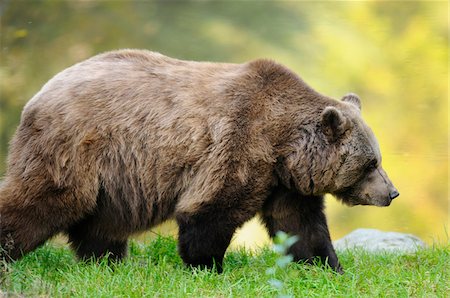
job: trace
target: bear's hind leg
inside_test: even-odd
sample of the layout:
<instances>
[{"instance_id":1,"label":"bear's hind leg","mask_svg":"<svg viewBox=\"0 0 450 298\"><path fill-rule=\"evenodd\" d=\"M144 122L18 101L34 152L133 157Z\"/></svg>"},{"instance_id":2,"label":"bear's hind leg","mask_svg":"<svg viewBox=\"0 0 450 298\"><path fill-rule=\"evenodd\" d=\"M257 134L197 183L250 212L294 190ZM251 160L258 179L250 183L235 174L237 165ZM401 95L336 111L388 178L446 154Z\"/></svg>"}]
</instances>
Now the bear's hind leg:
<instances>
[{"instance_id":1,"label":"bear's hind leg","mask_svg":"<svg viewBox=\"0 0 450 298\"><path fill-rule=\"evenodd\" d=\"M0 186L0 258L7 261L17 260L27 253L41 245L47 240L59 232L65 229L71 222L76 220L82 210L78 210L72 202L76 201L73 193L65 189L59 189L44 181L38 183L33 187L20 180L14 181L9 178Z\"/></svg>"}]
</instances>

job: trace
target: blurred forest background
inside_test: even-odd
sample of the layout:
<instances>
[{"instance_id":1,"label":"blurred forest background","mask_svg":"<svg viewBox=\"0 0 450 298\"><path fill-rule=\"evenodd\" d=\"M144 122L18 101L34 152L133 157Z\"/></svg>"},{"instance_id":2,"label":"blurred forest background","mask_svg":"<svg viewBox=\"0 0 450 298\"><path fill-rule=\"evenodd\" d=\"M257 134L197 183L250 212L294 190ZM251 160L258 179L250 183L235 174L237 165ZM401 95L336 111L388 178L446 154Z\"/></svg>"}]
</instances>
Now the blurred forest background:
<instances>
[{"instance_id":1,"label":"blurred forest background","mask_svg":"<svg viewBox=\"0 0 450 298\"><path fill-rule=\"evenodd\" d=\"M448 241L449 213L448 198L448 5L447 1L367 1L345 2L303 1L74 1L0 0L1 35L0 78L0 177L5 174L7 146L19 122L22 107L45 82L62 69L100 52L122 48L144 48L182 59L233 62L239 63L262 57L274 59L292 69L314 88L320 92L338 99L348 92L356 92L363 100L363 115L378 137L383 155L383 165L402 195L388 208L360 207L347 208L328 197L327 210L332 238L336 239L358 227L366 227L417 234L429 243ZM267 241L267 236L254 220L236 238L237 243L260 244ZM176 232L174 225L168 224L157 231L161 232Z\"/></svg>"}]
</instances>

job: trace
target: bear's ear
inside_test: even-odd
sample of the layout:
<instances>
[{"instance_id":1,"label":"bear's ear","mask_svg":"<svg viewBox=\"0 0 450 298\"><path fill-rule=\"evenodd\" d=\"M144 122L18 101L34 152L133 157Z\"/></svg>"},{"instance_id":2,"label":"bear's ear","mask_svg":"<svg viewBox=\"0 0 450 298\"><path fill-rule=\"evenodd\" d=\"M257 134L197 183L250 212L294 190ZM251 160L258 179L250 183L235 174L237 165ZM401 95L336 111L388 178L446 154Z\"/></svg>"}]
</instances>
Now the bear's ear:
<instances>
[{"instance_id":1,"label":"bear's ear","mask_svg":"<svg viewBox=\"0 0 450 298\"><path fill-rule=\"evenodd\" d=\"M343 135L346 130L350 129L351 125L349 120L336 108L331 106L328 106L323 110L322 115L322 123L321 121L323 131L330 141L335 141L339 139Z\"/></svg>"},{"instance_id":2,"label":"bear's ear","mask_svg":"<svg viewBox=\"0 0 450 298\"><path fill-rule=\"evenodd\" d=\"M354 105L360 110L361 110L361 102L359 98L356 94L350 93L346 95L342 98L342 101L347 102L348 102Z\"/></svg>"}]
</instances>

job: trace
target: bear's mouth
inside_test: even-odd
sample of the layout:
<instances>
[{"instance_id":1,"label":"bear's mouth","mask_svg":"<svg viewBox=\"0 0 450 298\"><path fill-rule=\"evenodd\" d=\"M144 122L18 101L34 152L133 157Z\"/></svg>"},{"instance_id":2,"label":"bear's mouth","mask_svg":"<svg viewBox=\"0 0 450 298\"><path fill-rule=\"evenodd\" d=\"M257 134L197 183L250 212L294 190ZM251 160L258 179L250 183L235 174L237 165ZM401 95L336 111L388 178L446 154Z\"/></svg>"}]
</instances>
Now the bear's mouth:
<instances>
[{"instance_id":1,"label":"bear's mouth","mask_svg":"<svg viewBox=\"0 0 450 298\"><path fill-rule=\"evenodd\" d=\"M366 194L364 195L356 194L349 189L348 189L335 193L334 196L344 204L350 207L357 206L357 205L368 206L386 207L391 205L392 200L389 198L383 199L373 198Z\"/></svg>"},{"instance_id":2,"label":"bear's mouth","mask_svg":"<svg viewBox=\"0 0 450 298\"><path fill-rule=\"evenodd\" d=\"M343 204L347 206L351 207L359 205L368 205L367 203L361 202L350 197L341 195L342 194L335 194L334 196Z\"/></svg>"},{"instance_id":3,"label":"bear's mouth","mask_svg":"<svg viewBox=\"0 0 450 298\"><path fill-rule=\"evenodd\" d=\"M367 202L370 202L366 205L371 205L379 207L389 207L392 201L389 197L375 198L369 197L367 194L366 197Z\"/></svg>"},{"instance_id":4,"label":"bear's mouth","mask_svg":"<svg viewBox=\"0 0 450 298\"><path fill-rule=\"evenodd\" d=\"M370 206L383 207L389 207L392 201L390 200L385 201L381 202L377 201L363 201L356 199L348 199L339 198L340 201L344 204L350 207L358 206Z\"/></svg>"},{"instance_id":5,"label":"bear's mouth","mask_svg":"<svg viewBox=\"0 0 450 298\"><path fill-rule=\"evenodd\" d=\"M390 205L392 201L391 199L388 199L383 202L378 202L377 200L376 204L374 204L375 206L382 207L386 207L390 206Z\"/></svg>"},{"instance_id":6,"label":"bear's mouth","mask_svg":"<svg viewBox=\"0 0 450 298\"><path fill-rule=\"evenodd\" d=\"M333 194L335 197L345 205L352 207L358 205L362 205L366 203L362 202L360 202L362 201L356 197L358 196L354 196L351 190L349 189L345 189L343 190L342 190Z\"/></svg>"}]
</instances>

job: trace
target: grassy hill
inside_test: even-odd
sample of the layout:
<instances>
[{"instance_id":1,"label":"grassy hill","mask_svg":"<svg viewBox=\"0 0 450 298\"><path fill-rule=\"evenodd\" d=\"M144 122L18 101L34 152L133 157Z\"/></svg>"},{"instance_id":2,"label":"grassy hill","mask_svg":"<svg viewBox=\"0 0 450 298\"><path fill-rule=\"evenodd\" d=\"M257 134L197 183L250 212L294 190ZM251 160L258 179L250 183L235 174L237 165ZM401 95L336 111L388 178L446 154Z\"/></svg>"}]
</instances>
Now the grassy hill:
<instances>
[{"instance_id":1,"label":"grassy hill","mask_svg":"<svg viewBox=\"0 0 450 298\"><path fill-rule=\"evenodd\" d=\"M272 297L280 296L307 297L446 297L450 291L450 244L420 250L416 254L403 255L387 254L371 254L361 251L349 251L337 253L346 271L344 275L335 274L328 268L291 263L284 269L275 265L279 256L268 247L264 248L257 252L242 251L231 251L227 253L224 263L224 274L218 274L200 270L186 268L177 253L175 238L167 237L160 237L150 242L145 243L133 241L130 245L130 256L123 262L109 266L105 260L94 262L78 262L68 247L49 243L16 263L2 266L0 281L0 296L89 297ZM273 279L278 280L281 284L274 283ZM266 272L269 268L273 268L271 273Z\"/></svg>"}]
</instances>

